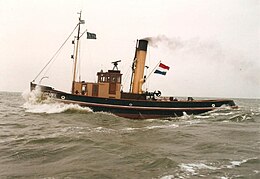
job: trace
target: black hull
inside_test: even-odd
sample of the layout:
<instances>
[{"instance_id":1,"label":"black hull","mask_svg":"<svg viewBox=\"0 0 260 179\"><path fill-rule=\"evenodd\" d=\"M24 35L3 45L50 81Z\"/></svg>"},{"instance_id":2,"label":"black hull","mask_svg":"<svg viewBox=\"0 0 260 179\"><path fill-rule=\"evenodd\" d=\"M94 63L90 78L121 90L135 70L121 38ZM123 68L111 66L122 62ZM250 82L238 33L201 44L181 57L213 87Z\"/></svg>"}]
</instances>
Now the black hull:
<instances>
[{"instance_id":1,"label":"black hull","mask_svg":"<svg viewBox=\"0 0 260 179\"><path fill-rule=\"evenodd\" d=\"M95 112L106 112L114 114L121 117L136 119L161 118L174 117L181 116L185 113L189 115L194 114L194 115L204 113L218 108L224 105L229 106L233 108L237 107L233 101L234 100L227 100L223 99L219 100L203 100L181 101L170 101L148 100L119 99L106 98L92 97L81 95L76 95L54 90L55 89L45 86L41 86L42 92L60 102L67 103L78 104L78 105L91 108ZM31 89L35 88L35 84L31 85Z\"/></svg>"}]
</instances>

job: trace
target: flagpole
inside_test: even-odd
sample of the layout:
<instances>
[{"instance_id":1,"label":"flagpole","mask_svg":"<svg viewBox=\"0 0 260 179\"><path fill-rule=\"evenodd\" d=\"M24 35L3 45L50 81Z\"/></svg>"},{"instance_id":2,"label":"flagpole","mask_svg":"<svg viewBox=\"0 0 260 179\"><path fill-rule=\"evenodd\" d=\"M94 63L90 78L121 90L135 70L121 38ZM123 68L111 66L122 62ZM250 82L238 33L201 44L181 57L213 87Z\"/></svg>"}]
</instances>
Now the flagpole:
<instances>
[{"instance_id":1,"label":"flagpole","mask_svg":"<svg viewBox=\"0 0 260 179\"><path fill-rule=\"evenodd\" d=\"M146 78L144 82L144 84L147 80L155 70L159 65L161 63L161 59L159 62L150 73Z\"/></svg>"}]
</instances>

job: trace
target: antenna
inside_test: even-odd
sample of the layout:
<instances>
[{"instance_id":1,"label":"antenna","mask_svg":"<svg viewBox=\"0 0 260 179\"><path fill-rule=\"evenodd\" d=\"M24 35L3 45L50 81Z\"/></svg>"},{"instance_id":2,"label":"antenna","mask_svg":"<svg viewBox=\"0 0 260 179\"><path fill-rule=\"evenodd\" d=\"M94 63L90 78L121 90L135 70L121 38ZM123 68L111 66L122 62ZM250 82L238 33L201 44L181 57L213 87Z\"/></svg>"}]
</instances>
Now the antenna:
<instances>
[{"instance_id":1,"label":"antenna","mask_svg":"<svg viewBox=\"0 0 260 179\"><path fill-rule=\"evenodd\" d=\"M118 63L122 61L121 60L117 60L119 61L115 61L111 63L114 65L113 70L115 69L118 70Z\"/></svg>"}]
</instances>

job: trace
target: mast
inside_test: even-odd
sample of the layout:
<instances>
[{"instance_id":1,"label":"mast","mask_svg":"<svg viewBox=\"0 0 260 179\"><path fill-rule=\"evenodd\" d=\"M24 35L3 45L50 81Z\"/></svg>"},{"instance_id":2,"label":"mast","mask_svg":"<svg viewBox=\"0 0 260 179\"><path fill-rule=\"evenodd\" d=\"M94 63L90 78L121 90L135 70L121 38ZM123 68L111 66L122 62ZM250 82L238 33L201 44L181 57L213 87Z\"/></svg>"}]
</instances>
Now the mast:
<instances>
[{"instance_id":1,"label":"mast","mask_svg":"<svg viewBox=\"0 0 260 179\"><path fill-rule=\"evenodd\" d=\"M74 94L74 85L76 81L76 71L77 67L78 53L79 47L80 31L80 24L84 22L83 21L81 18L81 11L77 14L79 14L79 18L78 29L78 33L76 39L77 39L76 46L75 56L74 65L73 74L72 89L72 94Z\"/></svg>"}]
</instances>

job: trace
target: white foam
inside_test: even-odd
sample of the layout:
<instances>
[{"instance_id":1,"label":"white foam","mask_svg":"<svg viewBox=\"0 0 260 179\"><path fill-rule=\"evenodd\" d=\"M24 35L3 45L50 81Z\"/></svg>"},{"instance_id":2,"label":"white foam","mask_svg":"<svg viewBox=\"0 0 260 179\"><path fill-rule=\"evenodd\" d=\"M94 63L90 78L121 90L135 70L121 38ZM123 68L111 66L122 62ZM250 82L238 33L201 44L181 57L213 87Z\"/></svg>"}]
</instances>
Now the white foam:
<instances>
[{"instance_id":1,"label":"white foam","mask_svg":"<svg viewBox=\"0 0 260 179\"><path fill-rule=\"evenodd\" d=\"M26 103L22 106L26 109L26 112L35 113L48 113L46 114L60 113L64 112L68 110L76 110L89 112L93 111L91 109L86 107L82 107L76 104L72 104L56 103L44 103L36 104Z\"/></svg>"},{"instance_id":2,"label":"white foam","mask_svg":"<svg viewBox=\"0 0 260 179\"><path fill-rule=\"evenodd\" d=\"M206 116L196 115L193 117L196 119L207 119L212 118L210 116Z\"/></svg>"},{"instance_id":3,"label":"white foam","mask_svg":"<svg viewBox=\"0 0 260 179\"><path fill-rule=\"evenodd\" d=\"M33 104L40 103L38 102L42 101L42 93L40 87L36 86L36 88L34 90L30 91L24 91L22 94L22 96L26 102Z\"/></svg>"},{"instance_id":4,"label":"white foam","mask_svg":"<svg viewBox=\"0 0 260 179\"><path fill-rule=\"evenodd\" d=\"M179 117L180 119L184 120L188 120L193 118L193 115L189 115L185 112L183 112L183 116Z\"/></svg>"},{"instance_id":5,"label":"white foam","mask_svg":"<svg viewBox=\"0 0 260 179\"><path fill-rule=\"evenodd\" d=\"M145 121L153 123L154 122L167 123L169 122L169 120L155 119L146 119ZM167 119L168 119L168 118L167 117Z\"/></svg>"},{"instance_id":6,"label":"white foam","mask_svg":"<svg viewBox=\"0 0 260 179\"><path fill-rule=\"evenodd\" d=\"M171 124L169 125L163 125L149 126L143 127L146 129L157 129L160 128L158 129L171 128L176 128L180 126L175 124Z\"/></svg>"},{"instance_id":7,"label":"white foam","mask_svg":"<svg viewBox=\"0 0 260 179\"><path fill-rule=\"evenodd\" d=\"M86 107L82 107L76 104L67 104L55 102L50 98L42 98L42 93L39 87L36 87L36 89L30 92L25 92L22 94L23 98L27 101L21 106L26 109L26 112L35 113L48 113L46 114L60 113L64 112L68 110L77 110L89 112L92 111L90 108Z\"/></svg>"},{"instance_id":8,"label":"white foam","mask_svg":"<svg viewBox=\"0 0 260 179\"><path fill-rule=\"evenodd\" d=\"M137 128L129 127L121 129L121 131L133 132L134 131L140 130L144 131L146 130L161 129L172 128L176 128L180 126L175 124L171 124L169 125L160 125L148 126Z\"/></svg>"},{"instance_id":9,"label":"white foam","mask_svg":"<svg viewBox=\"0 0 260 179\"><path fill-rule=\"evenodd\" d=\"M181 169L182 170L188 172L194 175L196 174L194 167L193 167L188 164L182 164L180 165Z\"/></svg>"},{"instance_id":10,"label":"white foam","mask_svg":"<svg viewBox=\"0 0 260 179\"><path fill-rule=\"evenodd\" d=\"M93 132L104 133L108 133L115 132L115 130L113 129L111 129L103 127L100 126L100 127L93 128L91 131Z\"/></svg>"},{"instance_id":11,"label":"white foam","mask_svg":"<svg viewBox=\"0 0 260 179\"><path fill-rule=\"evenodd\" d=\"M234 112L222 113L223 112L219 112L215 113L211 113L210 116L229 116L235 114Z\"/></svg>"},{"instance_id":12,"label":"white foam","mask_svg":"<svg viewBox=\"0 0 260 179\"><path fill-rule=\"evenodd\" d=\"M76 132L80 133L82 131L88 129L89 131L89 128L87 127L82 127L74 126L76 127L73 126L71 127L66 127L61 130L61 131L65 133Z\"/></svg>"},{"instance_id":13,"label":"white foam","mask_svg":"<svg viewBox=\"0 0 260 179\"><path fill-rule=\"evenodd\" d=\"M134 128L128 127L121 130L124 131L132 131L140 129L141 128Z\"/></svg>"},{"instance_id":14,"label":"white foam","mask_svg":"<svg viewBox=\"0 0 260 179\"><path fill-rule=\"evenodd\" d=\"M232 168L237 167L244 163L248 161L250 159L244 159L246 160L238 161L233 161L229 162L231 163L231 165L227 165L224 167L228 168Z\"/></svg>"},{"instance_id":15,"label":"white foam","mask_svg":"<svg viewBox=\"0 0 260 179\"><path fill-rule=\"evenodd\" d=\"M220 179L227 179L229 178L225 176L221 176Z\"/></svg>"},{"instance_id":16,"label":"white foam","mask_svg":"<svg viewBox=\"0 0 260 179\"><path fill-rule=\"evenodd\" d=\"M191 120L189 121L185 121L185 123L188 123L190 125L202 123L201 122L200 120Z\"/></svg>"},{"instance_id":17,"label":"white foam","mask_svg":"<svg viewBox=\"0 0 260 179\"><path fill-rule=\"evenodd\" d=\"M110 112L98 111L100 112L94 112L97 114L102 114L111 116L115 117L119 117L114 114Z\"/></svg>"},{"instance_id":18,"label":"white foam","mask_svg":"<svg viewBox=\"0 0 260 179\"><path fill-rule=\"evenodd\" d=\"M181 169L181 170L191 173L193 175L199 174L197 172L197 170L203 169L206 169L215 170L219 168L211 166L210 166L203 163L192 163L188 164L181 164L179 165Z\"/></svg>"},{"instance_id":19,"label":"white foam","mask_svg":"<svg viewBox=\"0 0 260 179\"><path fill-rule=\"evenodd\" d=\"M160 178L161 179L174 179L174 176L172 175L167 175Z\"/></svg>"},{"instance_id":20,"label":"white foam","mask_svg":"<svg viewBox=\"0 0 260 179\"><path fill-rule=\"evenodd\" d=\"M242 160L239 161L239 160L230 161L230 165L225 165L221 168L229 168L229 169L241 166L242 164L248 162L250 160L257 159L257 157L253 157L255 158L250 158Z\"/></svg>"}]
</instances>

